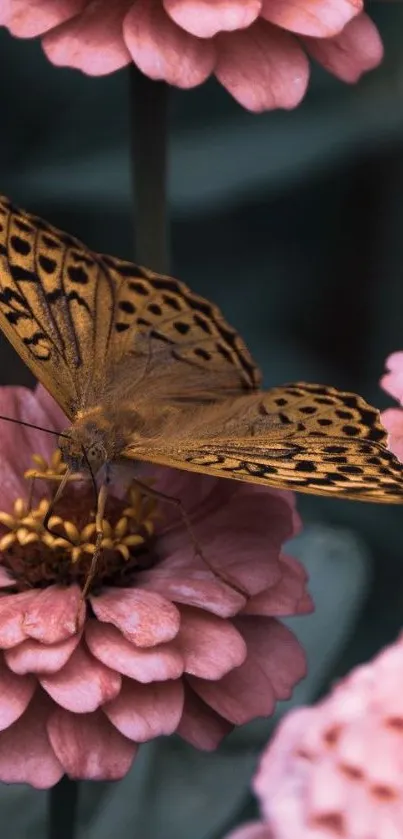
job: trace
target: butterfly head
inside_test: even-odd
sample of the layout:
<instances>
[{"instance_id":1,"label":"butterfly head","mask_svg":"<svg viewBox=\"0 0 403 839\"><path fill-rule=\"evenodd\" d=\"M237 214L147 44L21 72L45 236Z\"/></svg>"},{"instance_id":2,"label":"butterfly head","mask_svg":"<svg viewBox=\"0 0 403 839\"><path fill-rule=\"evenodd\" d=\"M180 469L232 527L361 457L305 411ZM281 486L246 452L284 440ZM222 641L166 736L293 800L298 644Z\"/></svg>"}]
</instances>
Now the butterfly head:
<instances>
[{"instance_id":1,"label":"butterfly head","mask_svg":"<svg viewBox=\"0 0 403 839\"><path fill-rule=\"evenodd\" d=\"M79 473L91 473L94 477L109 458L102 434L98 429L78 428L71 427L64 432L59 439L59 446L64 461L70 470Z\"/></svg>"}]
</instances>

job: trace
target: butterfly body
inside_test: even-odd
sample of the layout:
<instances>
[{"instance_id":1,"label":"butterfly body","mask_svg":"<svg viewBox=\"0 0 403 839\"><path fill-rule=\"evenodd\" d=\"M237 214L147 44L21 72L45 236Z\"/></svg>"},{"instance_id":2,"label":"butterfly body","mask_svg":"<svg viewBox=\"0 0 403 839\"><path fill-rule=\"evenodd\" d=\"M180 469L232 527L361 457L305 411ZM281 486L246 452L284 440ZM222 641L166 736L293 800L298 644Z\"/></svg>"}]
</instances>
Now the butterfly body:
<instances>
[{"instance_id":1,"label":"butterfly body","mask_svg":"<svg viewBox=\"0 0 403 839\"><path fill-rule=\"evenodd\" d=\"M96 473L105 463L143 461L284 489L370 501L403 503L403 466L386 447L387 439L377 411L357 395L326 386L299 382L262 391L260 373L238 333L227 324L219 310L178 281L117 258L91 252L82 243L35 216L15 208L6 198L0 198L0 327L38 380L47 388L72 423L60 440L61 453L71 470Z\"/></svg>"}]
</instances>

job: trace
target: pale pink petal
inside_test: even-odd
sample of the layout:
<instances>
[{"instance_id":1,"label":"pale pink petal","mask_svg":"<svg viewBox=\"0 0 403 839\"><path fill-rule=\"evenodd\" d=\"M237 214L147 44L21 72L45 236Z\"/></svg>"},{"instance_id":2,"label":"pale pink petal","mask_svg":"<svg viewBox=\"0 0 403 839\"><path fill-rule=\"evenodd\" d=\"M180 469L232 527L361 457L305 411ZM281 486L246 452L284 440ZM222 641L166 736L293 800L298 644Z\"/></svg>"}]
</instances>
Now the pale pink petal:
<instances>
[{"instance_id":1,"label":"pale pink petal","mask_svg":"<svg viewBox=\"0 0 403 839\"><path fill-rule=\"evenodd\" d=\"M170 602L158 594L132 589L104 588L100 596L94 596L90 598L93 611L100 621L114 624L130 642L140 647L149 647L172 640L178 633L180 622L180 615L178 609Z\"/></svg>"},{"instance_id":2,"label":"pale pink petal","mask_svg":"<svg viewBox=\"0 0 403 839\"><path fill-rule=\"evenodd\" d=\"M189 686L186 686L185 693L185 701L182 716L179 724L176 730L176 733L196 748L208 751L216 749L224 737L230 733L233 727L228 721L217 714L212 708L207 705L191 690Z\"/></svg>"},{"instance_id":3,"label":"pale pink petal","mask_svg":"<svg viewBox=\"0 0 403 839\"><path fill-rule=\"evenodd\" d=\"M56 673L40 677L39 681L48 694L53 698L55 702L67 710L77 713L87 713L95 710L101 705L118 695L121 685L121 676L91 656L84 650L83 646L79 646L73 653L63 668Z\"/></svg>"},{"instance_id":4,"label":"pale pink petal","mask_svg":"<svg viewBox=\"0 0 403 839\"><path fill-rule=\"evenodd\" d=\"M139 573L137 577L138 588L159 593L174 602L202 608L221 617L230 617L238 613L246 601L245 597L213 575L212 571L207 571L197 556L193 558L192 565L185 563L180 567L176 568L176 560L184 558L183 552L178 552L149 571Z\"/></svg>"},{"instance_id":5,"label":"pale pink petal","mask_svg":"<svg viewBox=\"0 0 403 839\"><path fill-rule=\"evenodd\" d=\"M212 40L201 40L187 33L176 25L165 12L159 0L136 0L124 20L123 28L125 43L135 63L144 74L156 80L164 80L170 84L183 88L191 88L205 81L213 70L215 61L215 46Z\"/></svg>"},{"instance_id":6,"label":"pale pink petal","mask_svg":"<svg viewBox=\"0 0 403 839\"><path fill-rule=\"evenodd\" d=\"M181 610L181 626L176 640L185 662L185 672L203 678L216 680L221 678L225 673L242 664L247 655L247 647L242 637L230 622L202 611L183 606Z\"/></svg>"},{"instance_id":7,"label":"pale pink petal","mask_svg":"<svg viewBox=\"0 0 403 839\"><path fill-rule=\"evenodd\" d=\"M251 111L259 112L276 108L290 109L298 105L305 93L309 78L309 63L302 49L291 35L261 20L251 26L247 30L218 35L218 56L215 72L218 79L240 104Z\"/></svg>"},{"instance_id":8,"label":"pale pink petal","mask_svg":"<svg viewBox=\"0 0 403 839\"><path fill-rule=\"evenodd\" d=\"M8 512L12 511L14 500L19 496L27 499L29 486L23 477L24 470L33 466L32 453L36 452L48 459L55 446L55 440L52 434L41 433L28 427L0 420L1 433L0 442L0 508ZM1 387L0 392L0 414L14 419L21 420L45 427L49 427L49 417L38 402L36 394L24 387Z\"/></svg>"},{"instance_id":9,"label":"pale pink petal","mask_svg":"<svg viewBox=\"0 0 403 839\"><path fill-rule=\"evenodd\" d=\"M7 588L15 585L15 579L11 575L9 571L5 568L0 566L0 588Z\"/></svg>"},{"instance_id":10,"label":"pale pink petal","mask_svg":"<svg viewBox=\"0 0 403 839\"><path fill-rule=\"evenodd\" d=\"M98 76L113 72L130 63L131 57L123 41L122 20L123 16L128 6L127 0L112 0L97 0L97 2L89 2L80 15L62 24L44 36L42 43L47 56L55 65L74 67L90 75Z\"/></svg>"},{"instance_id":11,"label":"pale pink petal","mask_svg":"<svg viewBox=\"0 0 403 839\"><path fill-rule=\"evenodd\" d=\"M66 773L72 778L90 780L120 780L129 770L137 751L137 746L121 735L108 721L100 711L89 714L73 714L60 708L53 712L48 721L47 728L51 744Z\"/></svg>"},{"instance_id":12,"label":"pale pink petal","mask_svg":"<svg viewBox=\"0 0 403 839\"><path fill-rule=\"evenodd\" d=\"M86 624L86 642L92 654L110 668L115 670L142 683L146 683L180 678L184 669L184 660L176 640L165 644L146 649L137 648L130 642L124 638L117 628L109 624L105 624L92 620Z\"/></svg>"},{"instance_id":13,"label":"pale pink petal","mask_svg":"<svg viewBox=\"0 0 403 839\"><path fill-rule=\"evenodd\" d=\"M88 0L41 0L33 5L32 0L1 0L0 11L0 24L8 27L12 35L22 38L28 38L37 36L79 13L84 7Z\"/></svg>"},{"instance_id":14,"label":"pale pink petal","mask_svg":"<svg viewBox=\"0 0 403 839\"><path fill-rule=\"evenodd\" d=\"M0 730L4 730L14 723L25 711L34 693L36 687L36 683L34 678L30 676L16 676L7 668L2 655L0 661Z\"/></svg>"},{"instance_id":15,"label":"pale pink petal","mask_svg":"<svg viewBox=\"0 0 403 839\"><path fill-rule=\"evenodd\" d=\"M261 16L281 28L300 34L325 38L335 35L340 32L351 19L362 11L363 5L363 0L263 0Z\"/></svg>"},{"instance_id":16,"label":"pale pink petal","mask_svg":"<svg viewBox=\"0 0 403 839\"><path fill-rule=\"evenodd\" d=\"M235 618L235 625L242 634L247 644L248 650L248 660L256 667L261 668L269 679L278 700L288 699L291 695L294 687L306 674L306 659L304 651L293 633L279 621L268 618L244 617Z\"/></svg>"},{"instance_id":17,"label":"pale pink petal","mask_svg":"<svg viewBox=\"0 0 403 839\"><path fill-rule=\"evenodd\" d=\"M275 839L275 837L268 825L258 822L251 822L244 825L227 835L226 839ZM316 839L320 839L320 837L316 837ZM303 837L298 838L303 839Z\"/></svg>"},{"instance_id":18,"label":"pale pink petal","mask_svg":"<svg viewBox=\"0 0 403 839\"><path fill-rule=\"evenodd\" d=\"M225 493L215 492L210 499L205 499L201 514L192 517L193 528L205 558L218 577L252 594L256 594L277 582L281 575L278 559L283 542L294 534L293 520L288 502L279 494L267 492L266 488L240 485L238 490L233 490L228 498ZM170 549L170 558L166 562L167 569L177 565L181 575L183 565L189 566L189 536L182 523L179 531L161 535L160 544ZM215 507L208 507L208 502L214 498ZM181 551L183 556L182 568L180 564ZM227 481L216 481L221 484Z\"/></svg>"},{"instance_id":19,"label":"pale pink petal","mask_svg":"<svg viewBox=\"0 0 403 839\"><path fill-rule=\"evenodd\" d=\"M403 403L403 350L390 354L386 361L387 373L382 378L380 383L382 388L397 400L398 402Z\"/></svg>"},{"instance_id":20,"label":"pale pink petal","mask_svg":"<svg viewBox=\"0 0 403 839\"><path fill-rule=\"evenodd\" d=\"M20 675L28 673L53 673L59 671L65 664L80 641L80 635L77 634L65 640L53 645L45 645L33 639L27 639L17 646L5 651L5 659L9 668L15 673Z\"/></svg>"},{"instance_id":21,"label":"pale pink petal","mask_svg":"<svg viewBox=\"0 0 403 839\"><path fill-rule=\"evenodd\" d=\"M395 455L403 462L403 410L399 408L389 408L382 412L381 419L383 425L389 434L388 446Z\"/></svg>"},{"instance_id":22,"label":"pale pink petal","mask_svg":"<svg viewBox=\"0 0 403 839\"><path fill-rule=\"evenodd\" d=\"M303 37L302 40L310 55L321 64L327 70L332 73L343 81L352 83L357 81L363 73L378 66L383 57L383 45L378 31L375 25L367 15L363 13L356 18L351 20L340 34L328 39L319 39Z\"/></svg>"},{"instance_id":23,"label":"pale pink petal","mask_svg":"<svg viewBox=\"0 0 403 839\"><path fill-rule=\"evenodd\" d=\"M201 697L206 704L211 706L217 713L235 725L242 725L259 716L270 716L274 711L276 699L270 681L265 677L259 674L257 685L254 681L255 673L254 668L250 668L248 660L241 667L225 676L218 682L211 682L189 677L189 683L195 693Z\"/></svg>"},{"instance_id":24,"label":"pale pink petal","mask_svg":"<svg viewBox=\"0 0 403 839\"><path fill-rule=\"evenodd\" d=\"M83 624L85 616L85 606L81 600L81 592L78 585L72 585L65 587L53 585L40 591L35 599L24 609L23 628L28 636L45 644L51 644L58 643L76 634Z\"/></svg>"},{"instance_id":25,"label":"pale pink petal","mask_svg":"<svg viewBox=\"0 0 403 839\"><path fill-rule=\"evenodd\" d=\"M242 610L243 614L275 616L283 616L311 612L314 608L313 602L305 590L306 582L306 574L302 571L302 567L295 559L283 554L280 559L280 565L282 572L279 582L266 590L249 599Z\"/></svg>"},{"instance_id":26,"label":"pale pink petal","mask_svg":"<svg viewBox=\"0 0 403 839\"><path fill-rule=\"evenodd\" d=\"M25 610L33 606L40 593L38 590L33 590L16 594L4 595L0 597L0 648L7 649L17 645L26 639L27 635L23 623L24 622Z\"/></svg>"},{"instance_id":27,"label":"pale pink petal","mask_svg":"<svg viewBox=\"0 0 403 839\"><path fill-rule=\"evenodd\" d=\"M298 602L295 614L300 615L308 614L312 613L315 609L315 603L307 591Z\"/></svg>"},{"instance_id":28,"label":"pale pink petal","mask_svg":"<svg viewBox=\"0 0 403 839\"><path fill-rule=\"evenodd\" d=\"M216 683L189 677L189 682L196 693L218 713L233 723L239 725L247 722L257 716L266 716L272 713L277 699L289 696L292 688L305 673L305 658L302 650L291 632L274 619L249 617L236 619L236 625L241 629L248 646L248 655L246 661L239 667L230 672Z\"/></svg>"},{"instance_id":29,"label":"pale pink petal","mask_svg":"<svg viewBox=\"0 0 403 839\"><path fill-rule=\"evenodd\" d=\"M153 487L162 493L180 499L192 522L199 519L203 521L218 507L228 503L238 488L237 483L232 481L224 482L213 477L200 474L189 476L189 473L182 470L165 467L157 468L144 464L145 476L151 478L153 482ZM156 528L158 535L165 531L169 523L169 529L183 530L183 518L179 510L171 505L164 507L160 509L168 515L156 521ZM221 485L225 483L225 488Z\"/></svg>"},{"instance_id":30,"label":"pale pink petal","mask_svg":"<svg viewBox=\"0 0 403 839\"><path fill-rule=\"evenodd\" d=\"M5 783L26 783L38 789L45 789L51 787L58 782L64 773L63 768L55 755L47 735L46 725L51 703L42 695L38 694L23 715L8 729L0 733L0 780Z\"/></svg>"},{"instance_id":31,"label":"pale pink petal","mask_svg":"<svg viewBox=\"0 0 403 839\"><path fill-rule=\"evenodd\" d=\"M145 742L158 736L172 734L179 723L182 714L184 697L183 692L183 686L180 680L142 685L124 678L121 692L116 699L104 706L103 711L116 728L125 736L137 742Z\"/></svg>"},{"instance_id":32,"label":"pale pink petal","mask_svg":"<svg viewBox=\"0 0 403 839\"><path fill-rule=\"evenodd\" d=\"M258 16L261 10L262 0L163 0L164 7L170 16L181 28L194 35L201 38L211 38L221 31L231 31L248 27Z\"/></svg>"}]
</instances>

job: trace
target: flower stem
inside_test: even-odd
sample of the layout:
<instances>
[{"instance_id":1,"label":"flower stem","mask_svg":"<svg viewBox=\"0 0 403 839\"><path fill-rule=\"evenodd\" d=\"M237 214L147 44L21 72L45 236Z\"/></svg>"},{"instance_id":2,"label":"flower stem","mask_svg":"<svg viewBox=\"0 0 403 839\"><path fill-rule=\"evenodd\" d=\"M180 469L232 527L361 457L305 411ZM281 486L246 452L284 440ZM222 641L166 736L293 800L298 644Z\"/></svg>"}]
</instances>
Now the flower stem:
<instances>
[{"instance_id":1,"label":"flower stem","mask_svg":"<svg viewBox=\"0 0 403 839\"><path fill-rule=\"evenodd\" d=\"M135 247L136 261L156 271L167 272L169 263L169 239L167 209L167 144L168 84L151 80L141 73L133 63L129 68L130 78L132 130L131 153L135 219Z\"/></svg>"},{"instance_id":2,"label":"flower stem","mask_svg":"<svg viewBox=\"0 0 403 839\"><path fill-rule=\"evenodd\" d=\"M77 825L76 817L77 811L79 788L78 782L70 779L64 775L59 782L50 791L48 801L48 839L74 839L76 833Z\"/></svg>"}]
</instances>

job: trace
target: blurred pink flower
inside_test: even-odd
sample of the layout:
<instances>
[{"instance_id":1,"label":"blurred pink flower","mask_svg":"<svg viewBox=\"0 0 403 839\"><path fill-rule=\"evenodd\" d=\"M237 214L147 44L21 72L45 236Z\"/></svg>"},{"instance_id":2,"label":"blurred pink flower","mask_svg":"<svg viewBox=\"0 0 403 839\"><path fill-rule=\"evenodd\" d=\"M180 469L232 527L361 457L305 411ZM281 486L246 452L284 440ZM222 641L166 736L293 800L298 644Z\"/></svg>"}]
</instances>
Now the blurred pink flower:
<instances>
[{"instance_id":1,"label":"blurred pink flower","mask_svg":"<svg viewBox=\"0 0 403 839\"><path fill-rule=\"evenodd\" d=\"M345 82L356 82L361 75L379 64L383 54L382 42L375 26L367 15L362 12L364 0L280 0L112 0L39 0L34 4L29 0L3 0L0 10L0 24L6 25L14 36L25 38L41 36L46 55L55 65L75 67L91 75L101 75L113 72L133 61L145 75L184 88L191 88L203 82L213 73L242 106L256 112L277 108L293 108L302 100L309 82L308 54Z\"/></svg>"},{"instance_id":2,"label":"blurred pink flower","mask_svg":"<svg viewBox=\"0 0 403 839\"><path fill-rule=\"evenodd\" d=\"M357 668L336 686L329 696L312 708L302 708L288 714L281 723L273 739L264 753L253 786L260 802L262 821L244 826L226 839L350 839L400 839L403 835L403 769L402 746L403 718L403 634L397 642L384 650L370 663Z\"/></svg>"},{"instance_id":3,"label":"blurred pink flower","mask_svg":"<svg viewBox=\"0 0 403 839\"><path fill-rule=\"evenodd\" d=\"M70 482L49 523L61 533L60 539L43 529L43 516L49 501L38 495L28 510L27 485L22 476L34 451L36 465L46 475L47 462L56 468L52 435L5 422L0 427L0 627L0 781L23 782L42 788L54 785L65 772L75 778L118 779L128 771L140 743L175 732L200 749L214 749L232 727L273 711L277 700L286 698L305 673L305 657L294 635L276 618L312 610L304 570L295 560L281 553L281 544L299 529L292 494L163 469L154 471L154 487L182 499L200 545L216 573L195 555L180 514L169 505L154 516L150 498L131 495L131 508L126 499L109 498L105 546L90 594L80 612L80 588L92 557L84 555L91 538L91 496L85 485ZM42 387L35 392L18 387L0 389L0 413L60 431L67 422ZM35 485L46 495L49 484L40 479ZM62 539L64 532L76 546Z\"/></svg>"},{"instance_id":4,"label":"blurred pink flower","mask_svg":"<svg viewBox=\"0 0 403 839\"><path fill-rule=\"evenodd\" d=\"M386 363L388 372L383 376L380 383L383 389L403 405L403 351L393 353L389 356ZM403 410L400 408L389 408L382 412L381 416L381 420L386 429L389 433L389 447L396 456L403 462Z\"/></svg>"}]
</instances>

